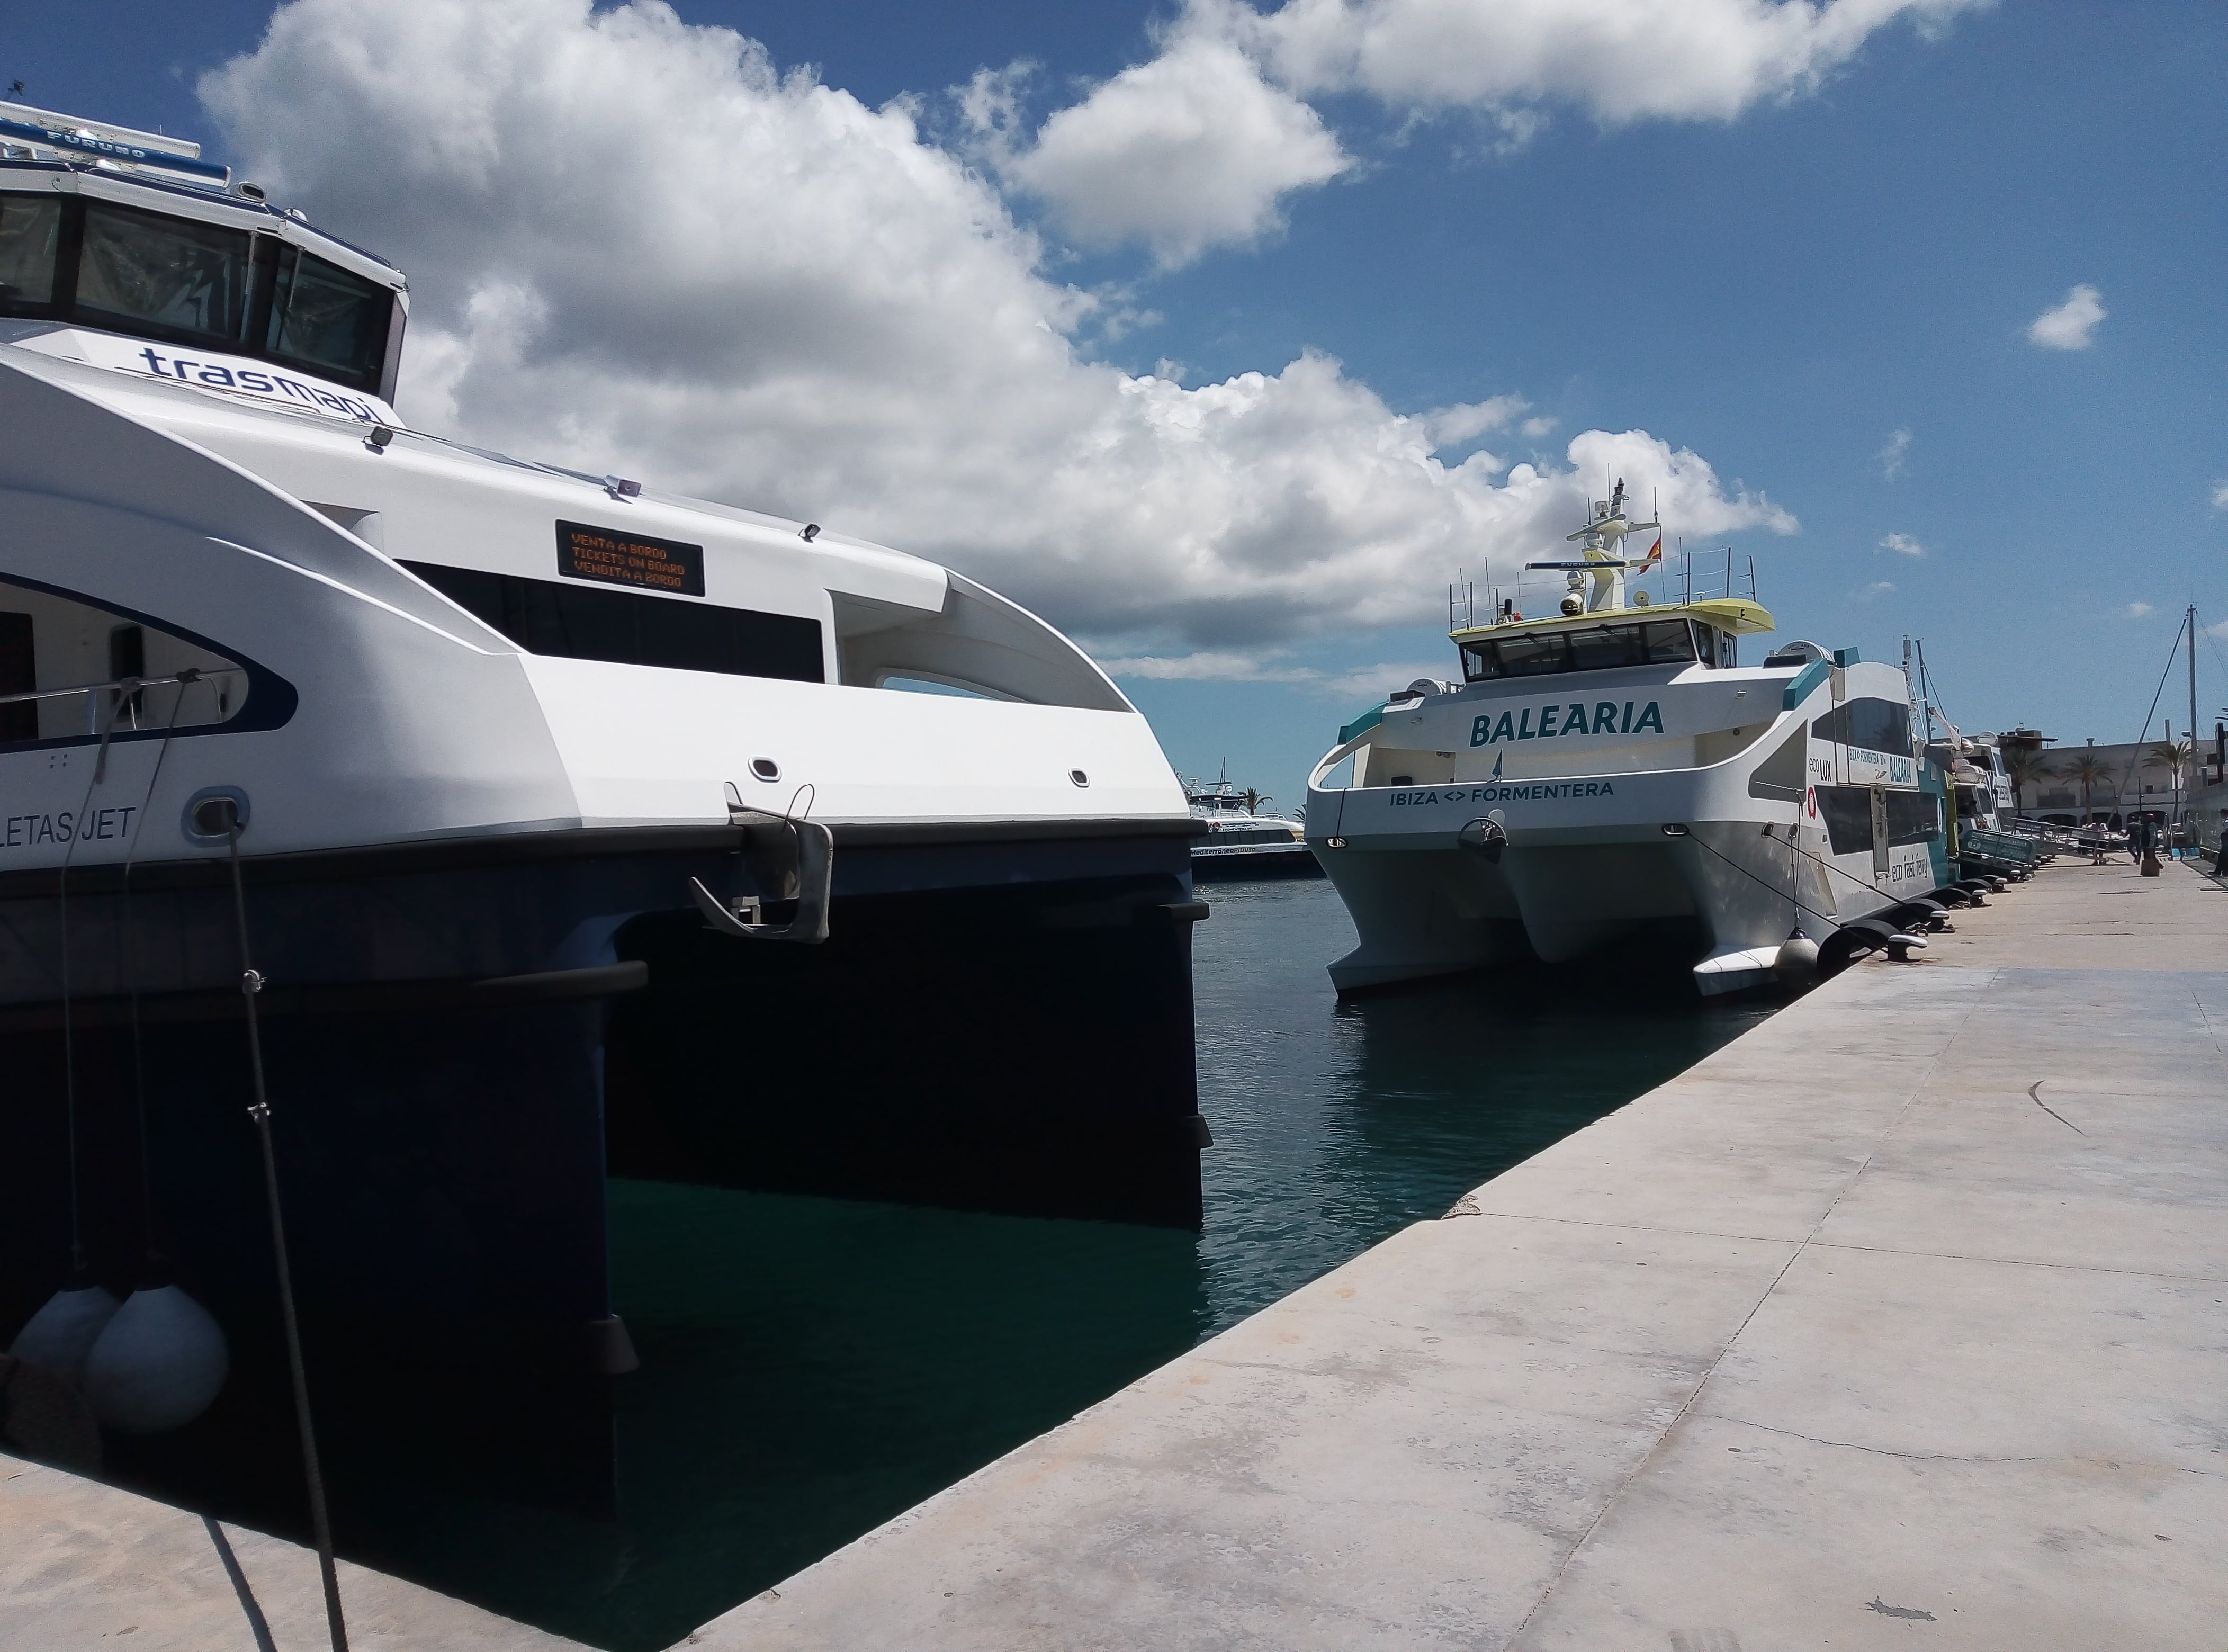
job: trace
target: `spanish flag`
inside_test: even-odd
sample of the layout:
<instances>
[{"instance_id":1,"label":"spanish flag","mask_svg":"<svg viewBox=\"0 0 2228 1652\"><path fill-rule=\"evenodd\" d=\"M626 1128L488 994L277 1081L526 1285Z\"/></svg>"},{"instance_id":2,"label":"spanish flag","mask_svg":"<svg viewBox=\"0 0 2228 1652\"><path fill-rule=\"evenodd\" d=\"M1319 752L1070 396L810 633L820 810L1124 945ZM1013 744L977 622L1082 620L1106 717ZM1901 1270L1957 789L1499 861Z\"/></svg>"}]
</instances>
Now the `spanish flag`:
<instances>
[{"instance_id":1,"label":"spanish flag","mask_svg":"<svg viewBox=\"0 0 2228 1652\"><path fill-rule=\"evenodd\" d=\"M1661 538L1660 535L1648 555L1642 559L1641 566L1644 567L1658 565L1661 562L1663 547Z\"/></svg>"}]
</instances>

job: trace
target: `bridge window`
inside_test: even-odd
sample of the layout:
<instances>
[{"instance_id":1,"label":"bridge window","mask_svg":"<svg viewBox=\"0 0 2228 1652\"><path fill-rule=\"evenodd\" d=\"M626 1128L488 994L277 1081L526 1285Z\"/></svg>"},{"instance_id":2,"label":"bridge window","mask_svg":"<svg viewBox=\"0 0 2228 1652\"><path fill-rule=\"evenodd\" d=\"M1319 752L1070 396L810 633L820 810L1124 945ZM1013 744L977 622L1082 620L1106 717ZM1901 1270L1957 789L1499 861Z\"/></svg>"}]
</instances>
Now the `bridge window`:
<instances>
[{"instance_id":1,"label":"bridge window","mask_svg":"<svg viewBox=\"0 0 2228 1652\"><path fill-rule=\"evenodd\" d=\"M85 323L157 340L266 359L374 394L381 391L396 298L392 290L270 234L86 198L0 193L0 314Z\"/></svg>"},{"instance_id":2,"label":"bridge window","mask_svg":"<svg viewBox=\"0 0 2228 1652\"><path fill-rule=\"evenodd\" d=\"M1694 630L1685 619L1541 631L1465 643L1461 649L1466 681L1473 682L1644 665L1716 660L1714 642L1698 652ZM1700 630L1714 637L1706 626Z\"/></svg>"},{"instance_id":3,"label":"bridge window","mask_svg":"<svg viewBox=\"0 0 2228 1652\"><path fill-rule=\"evenodd\" d=\"M1819 739L1889 755L1908 757L1912 755L1909 707L1905 703L1866 696L1852 700L1814 721L1811 731Z\"/></svg>"}]
</instances>

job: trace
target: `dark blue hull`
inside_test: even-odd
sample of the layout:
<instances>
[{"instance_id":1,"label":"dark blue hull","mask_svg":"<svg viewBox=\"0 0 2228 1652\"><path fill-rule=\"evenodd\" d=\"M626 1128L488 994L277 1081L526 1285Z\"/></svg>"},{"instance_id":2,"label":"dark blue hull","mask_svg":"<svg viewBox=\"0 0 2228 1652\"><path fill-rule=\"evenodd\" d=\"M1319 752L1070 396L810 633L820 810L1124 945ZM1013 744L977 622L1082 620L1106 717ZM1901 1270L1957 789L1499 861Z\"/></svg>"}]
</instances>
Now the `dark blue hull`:
<instances>
[{"instance_id":1,"label":"dark blue hull","mask_svg":"<svg viewBox=\"0 0 2228 1652\"><path fill-rule=\"evenodd\" d=\"M572 834L247 861L246 890L283 1191L317 1401L382 1474L411 1462L532 1497L599 1507L613 1493L599 1323L610 1315L604 1202L606 1174L1196 1227L1201 1130L1192 1061L1189 865L1184 836L1152 831L1066 840L839 835L829 939L819 947L730 939L709 931L688 901L688 878L727 894L752 887L733 831ZM0 1339L72 1276L73 1208L89 1273L123 1295L157 1262L213 1310L235 1346L239 1373L210 1415L164 1440L110 1442L118 1466L168 1482L181 1461L277 1464L272 1497L294 1496L272 1264L255 1138L230 888L221 862L138 868L128 895L105 868L73 872L66 922L72 988L67 1065L60 998L63 911L51 873L0 879ZM73 1087L78 1175L70 1176Z\"/></svg>"}]
</instances>

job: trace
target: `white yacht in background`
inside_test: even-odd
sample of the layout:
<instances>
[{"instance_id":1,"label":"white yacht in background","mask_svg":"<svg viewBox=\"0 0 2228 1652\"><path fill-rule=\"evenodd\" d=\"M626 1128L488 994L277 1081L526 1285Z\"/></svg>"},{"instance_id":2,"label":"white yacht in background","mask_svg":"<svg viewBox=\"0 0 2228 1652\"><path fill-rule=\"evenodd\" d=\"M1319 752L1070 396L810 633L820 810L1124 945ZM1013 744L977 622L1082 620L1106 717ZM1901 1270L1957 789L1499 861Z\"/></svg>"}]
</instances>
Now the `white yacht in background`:
<instances>
[{"instance_id":1,"label":"white yacht in background","mask_svg":"<svg viewBox=\"0 0 2228 1652\"><path fill-rule=\"evenodd\" d=\"M393 409L410 295L401 272L272 204L182 141L0 104L0 1333L79 1265L117 1278L158 1245L223 1319L266 1316L269 1264L238 1213L258 1210L229 868L236 841L304 1290L364 1347L425 1345L437 1318L458 1347L557 1348L607 1314L604 1178L610 1174L1196 1226L1200 1147L1189 987L1193 814L1146 721L1088 657L1034 615L944 567L803 523L464 445L407 427Z\"/></svg>"},{"instance_id":2,"label":"white yacht in background","mask_svg":"<svg viewBox=\"0 0 2228 1652\"><path fill-rule=\"evenodd\" d=\"M1928 892L1941 882L1939 797L1920 787L1907 682L1899 669L1796 642L1743 667L1738 639L1774 629L1753 593L1663 603L1626 583L1660 559L1626 559L1620 542L1631 531L1622 482L1579 533L1583 560L1531 564L1568 574L1558 614L1527 620L1508 601L1488 624L1456 627L1463 682L1419 681L1342 730L1310 778L1309 837L1354 919L1360 944L1329 970L1341 992L1499 963L1650 953L1690 962L1698 989L1708 995L1768 983L1791 936L1828 944L1836 928Z\"/></svg>"},{"instance_id":3,"label":"white yacht in background","mask_svg":"<svg viewBox=\"0 0 2228 1652\"><path fill-rule=\"evenodd\" d=\"M1239 791L1225 778L1209 786L1196 778L1188 783L1185 792L1193 815L1207 830L1193 842L1191 850L1194 880L1220 881L1252 879L1322 875L1320 868L1307 844L1303 822L1261 811L1261 806L1271 799Z\"/></svg>"}]
</instances>

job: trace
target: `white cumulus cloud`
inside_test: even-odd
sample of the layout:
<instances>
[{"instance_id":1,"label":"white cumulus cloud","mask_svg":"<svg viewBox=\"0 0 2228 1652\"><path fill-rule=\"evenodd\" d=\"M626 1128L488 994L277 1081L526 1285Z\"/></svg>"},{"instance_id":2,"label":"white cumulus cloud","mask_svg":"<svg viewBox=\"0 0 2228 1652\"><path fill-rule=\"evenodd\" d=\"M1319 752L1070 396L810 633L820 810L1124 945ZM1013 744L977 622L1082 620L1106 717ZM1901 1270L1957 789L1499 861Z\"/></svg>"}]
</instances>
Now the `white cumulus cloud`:
<instances>
[{"instance_id":1,"label":"white cumulus cloud","mask_svg":"<svg viewBox=\"0 0 2228 1652\"><path fill-rule=\"evenodd\" d=\"M1212 246L1250 244L1281 227L1284 196L1322 184L1355 164L1307 99L1360 93L1404 118L1465 109L1484 119L1501 153L1523 148L1558 106L1574 106L1606 128L1652 119L1730 121L1762 101L1786 101L1817 87L1884 28L1905 19L1926 34L1993 0L1295 0L1265 13L1243 0L1188 0L1156 33L1160 54L1107 80L1023 140L1022 74L986 71L961 97L962 112L985 141L983 155L1014 183L1045 200L1065 230L1085 246L1146 243L1164 268L1188 262Z\"/></svg>"},{"instance_id":2,"label":"white cumulus cloud","mask_svg":"<svg viewBox=\"0 0 2228 1652\"><path fill-rule=\"evenodd\" d=\"M1281 81L1303 95L1359 91L1404 110L1465 106L1521 114L1553 103L1572 104L1607 127L1651 118L1732 120L1757 103L1805 93L1852 59L1873 34L1902 18L1929 32L1988 0L1293 0L1266 16L1236 0L1193 0L1188 16L1195 28L1216 29L1247 45Z\"/></svg>"},{"instance_id":3,"label":"white cumulus cloud","mask_svg":"<svg viewBox=\"0 0 2228 1652\"><path fill-rule=\"evenodd\" d=\"M1319 354L1197 387L1092 361L1079 339L1104 311L1100 299L1047 278L1041 250L984 175L923 138L906 103L873 109L802 73L780 74L759 46L729 29L685 25L663 3L592 10L588 0L415 0L404 29L384 0L299 0L277 12L261 44L201 83L250 176L410 270L415 304L400 394L408 417L489 445L810 520L937 558L985 580L1111 651L1155 658L1204 650L1268 656L1298 639L1431 619L1454 566L1505 567L1562 547L1596 477L1620 474L1682 532L1705 536L1796 524L1766 496L1722 482L1706 458L1642 431L1579 432L1554 465L1437 457L1520 416L1514 396L1409 414ZM687 143L615 142L613 133L686 132Z\"/></svg>"},{"instance_id":4,"label":"white cumulus cloud","mask_svg":"<svg viewBox=\"0 0 2228 1652\"><path fill-rule=\"evenodd\" d=\"M2228 510L2228 479L2215 483L2212 495L2212 507L2217 510Z\"/></svg>"},{"instance_id":5,"label":"white cumulus cloud","mask_svg":"<svg viewBox=\"0 0 2228 1652\"><path fill-rule=\"evenodd\" d=\"M1924 558L1927 554L1926 547L1911 536L1898 532L1887 534L1879 542L1879 547L1912 559Z\"/></svg>"},{"instance_id":6,"label":"white cumulus cloud","mask_svg":"<svg viewBox=\"0 0 2228 1652\"><path fill-rule=\"evenodd\" d=\"M2128 603L2123 611L2126 618L2132 619L2137 619L2146 617L2154 611L2152 604L2138 601Z\"/></svg>"},{"instance_id":7,"label":"white cumulus cloud","mask_svg":"<svg viewBox=\"0 0 2228 1652\"><path fill-rule=\"evenodd\" d=\"M2030 342L2040 347L2062 350L2082 350L2091 345L2096 327L2109 315L2097 287L2082 283L2071 288L2064 302L2043 312L2029 325L2026 335Z\"/></svg>"},{"instance_id":8,"label":"white cumulus cloud","mask_svg":"<svg viewBox=\"0 0 2228 1652\"><path fill-rule=\"evenodd\" d=\"M1312 107L1264 80L1252 62L1230 43L1187 34L1159 57L1114 76L1081 102L1051 115L1029 147L1007 157L1001 170L1010 182L1047 202L1062 227L1081 245L1104 248L1135 240L1149 246L1163 267L1189 263L1211 246L1250 244L1283 227L1279 201L1290 192L1326 183L1354 164Z\"/></svg>"},{"instance_id":9,"label":"white cumulus cloud","mask_svg":"<svg viewBox=\"0 0 2228 1652\"><path fill-rule=\"evenodd\" d=\"M1912 433L1908 428L1898 428L1891 433L1886 442L1876 457L1881 466L1884 479L1893 480L1905 474L1907 468L1907 456L1912 439Z\"/></svg>"}]
</instances>

